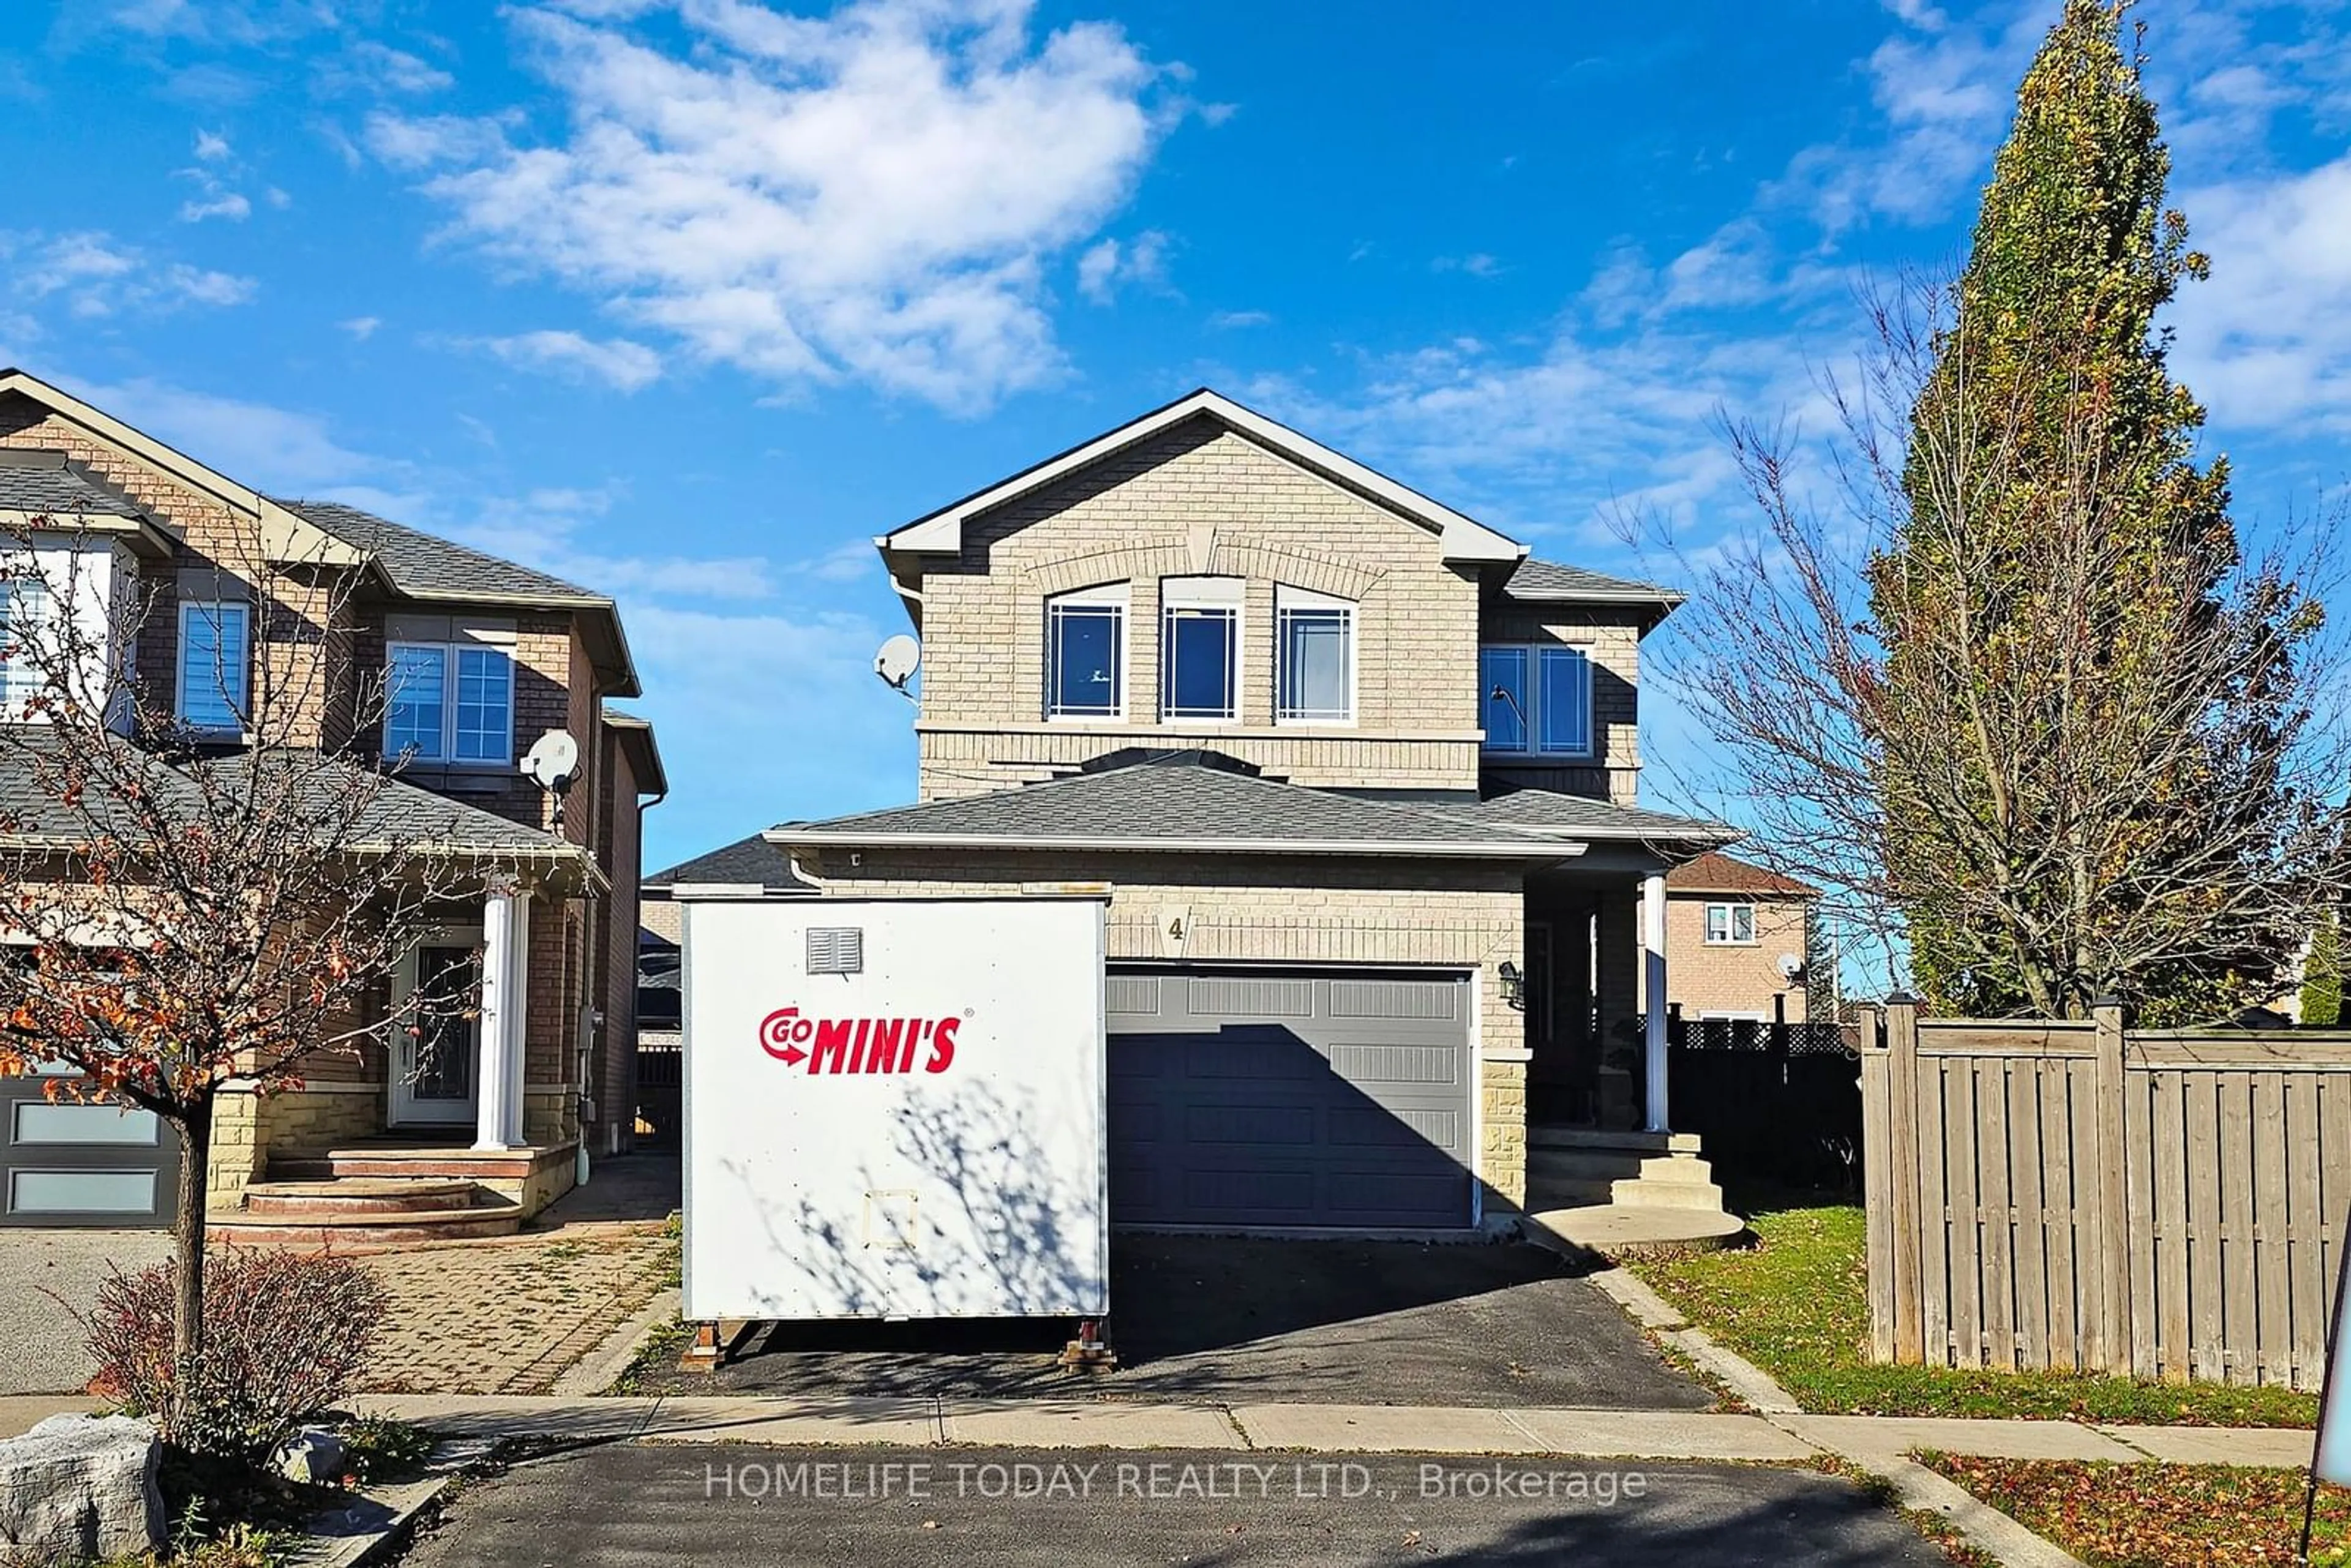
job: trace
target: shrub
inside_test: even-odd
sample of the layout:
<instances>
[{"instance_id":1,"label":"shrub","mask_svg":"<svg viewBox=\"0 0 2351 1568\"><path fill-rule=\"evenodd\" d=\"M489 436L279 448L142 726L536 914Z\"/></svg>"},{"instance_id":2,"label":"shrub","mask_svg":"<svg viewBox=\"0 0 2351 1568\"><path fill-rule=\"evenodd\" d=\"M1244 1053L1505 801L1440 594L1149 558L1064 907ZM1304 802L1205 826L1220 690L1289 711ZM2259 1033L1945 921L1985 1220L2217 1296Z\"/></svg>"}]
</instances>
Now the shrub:
<instances>
[{"instance_id":1,"label":"shrub","mask_svg":"<svg viewBox=\"0 0 2351 1568\"><path fill-rule=\"evenodd\" d=\"M258 1463L304 1421L348 1396L374 1343L389 1304L384 1289L373 1275L350 1260L274 1250L229 1249L208 1258L204 1274L205 1343L184 1392L176 1387L172 1349L175 1265L168 1262L104 1281L86 1325L99 1369L95 1387L121 1400L132 1414L155 1417L162 1439L188 1451Z\"/></svg>"}]
</instances>

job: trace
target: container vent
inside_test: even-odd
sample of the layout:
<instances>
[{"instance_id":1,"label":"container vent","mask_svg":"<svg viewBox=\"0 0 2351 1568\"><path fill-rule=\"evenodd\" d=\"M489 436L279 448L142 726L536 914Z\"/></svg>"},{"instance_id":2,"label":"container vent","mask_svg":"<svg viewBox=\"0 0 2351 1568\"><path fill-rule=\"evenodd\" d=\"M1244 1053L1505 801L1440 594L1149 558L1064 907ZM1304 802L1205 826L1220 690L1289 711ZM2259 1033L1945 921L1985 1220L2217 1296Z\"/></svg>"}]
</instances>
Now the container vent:
<instances>
[{"instance_id":1,"label":"container vent","mask_svg":"<svg viewBox=\"0 0 2351 1568\"><path fill-rule=\"evenodd\" d=\"M809 974L858 974L862 968L862 927L810 927L807 933L806 967Z\"/></svg>"}]
</instances>

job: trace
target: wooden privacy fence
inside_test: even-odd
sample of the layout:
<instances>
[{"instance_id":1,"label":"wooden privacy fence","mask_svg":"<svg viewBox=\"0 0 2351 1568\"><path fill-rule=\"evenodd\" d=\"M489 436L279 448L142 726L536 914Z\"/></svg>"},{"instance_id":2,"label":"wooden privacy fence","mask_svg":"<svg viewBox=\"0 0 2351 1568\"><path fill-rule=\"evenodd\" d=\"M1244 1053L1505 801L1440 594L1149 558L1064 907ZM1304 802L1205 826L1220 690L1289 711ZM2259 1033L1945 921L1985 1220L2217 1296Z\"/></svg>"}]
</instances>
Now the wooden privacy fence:
<instances>
[{"instance_id":1,"label":"wooden privacy fence","mask_svg":"<svg viewBox=\"0 0 2351 1568\"><path fill-rule=\"evenodd\" d=\"M2351 1185L2351 1031L2127 1030L2120 1009L2099 1007L2089 1022L2014 1023L1923 1019L1899 997L1883 1009L1863 1009L1860 1047L1871 1355L1879 1362L2099 1372L2318 1388Z\"/></svg>"}]
</instances>

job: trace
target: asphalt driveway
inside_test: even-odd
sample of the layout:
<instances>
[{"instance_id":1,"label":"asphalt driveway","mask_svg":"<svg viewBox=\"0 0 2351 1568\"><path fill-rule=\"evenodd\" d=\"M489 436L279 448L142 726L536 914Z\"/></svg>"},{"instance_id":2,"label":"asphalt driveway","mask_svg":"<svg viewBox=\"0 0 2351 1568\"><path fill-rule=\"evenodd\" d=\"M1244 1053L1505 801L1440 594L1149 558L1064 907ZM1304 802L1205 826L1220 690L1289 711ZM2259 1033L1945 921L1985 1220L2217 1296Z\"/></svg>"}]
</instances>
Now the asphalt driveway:
<instances>
[{"instance_id":1,"label":"asphalt driveway","mask_svg":"<svg viewBox=\"0 0 2351 1568\"><path fill-rule=\"evenodd\" d=\"M782 1324L767 1327L716 1377L664 1377L658 1385L695 1393L1002 1396L1089 1390L1102 1396L1406 1405L1704 1409L1709 1393L1671 1368L1616 1307L1554 1253L1525 1244L1322 1241L1133 1234L1113 1238L1111 1326L1121 1369L1076 1382L1053 1363L1070 1328L1065 1322Z\"/></svg>"},{"instance_id":2,"label":"asphalt driveway","mask_svg":"<svg viewBox=\"0 0 2351 1568\"><path fill-rule=\"evenodd\" d=\"M1519 1564L1588 1562L1631 1568L1702 1563L1823 1568L1940 1564L1943 1555L1853 1483L1819 1474L1755 1467L1552 1459L1495 1461L1451 1456L1328 1457L1220 1452L865 1448L796 1449L610 1445L524 1464L495 1479L467 1483L403 1560L412 1568L472 1568L478 1563L595 1563L600 1568L768 1568L775 1563L951 1564L956 1568L1060 1568L1080 1563L1353 1564L1374 1562Z\"/></svg>"},{"instance_id":3,"label":"asphalt driveway","mask_svg":"<svg viewBox=\"0 0 2351 1568\"><path fill-rule=\"evenodd\" d=\"M171 1257L170 1233L162 1230L59 1229L24 1228L0 1230L0 1321L7 1329L0 1337L0 1395L79 1393L96 1368L84 1348L86 1335L76 1316L93 1307L99 1287L115 1269L130 1274Z\"/></svg>"}]
</instances>

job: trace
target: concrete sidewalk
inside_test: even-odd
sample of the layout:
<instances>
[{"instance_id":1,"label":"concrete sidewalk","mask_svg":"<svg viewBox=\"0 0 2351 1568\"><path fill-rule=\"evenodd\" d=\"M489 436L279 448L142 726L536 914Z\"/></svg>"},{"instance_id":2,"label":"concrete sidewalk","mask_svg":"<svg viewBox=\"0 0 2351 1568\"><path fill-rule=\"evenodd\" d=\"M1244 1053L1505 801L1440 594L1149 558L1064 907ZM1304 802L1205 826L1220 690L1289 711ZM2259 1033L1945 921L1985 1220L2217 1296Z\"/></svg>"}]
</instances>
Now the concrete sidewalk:
<instances>
[{"instance_id":1,"label":"concrete sidewalk","mask_svg":"<svg viewBox=\"0 0 2351 1568\"><path fill-rule=\"evenodd\" d=\"M956 1443L1042 1448L1297 1449L1324 1452L1424 1452L1795 1462L1827 1454L1876 1462L1922 1450L2004 1458L2304 1468L2310 1462L2314 1434L2305 1429L2083 1425L2059 1421L1790 1416L1538 1407L1513 1409L1281 1403L1221 1405L1071 1398L987 1400L862 1397L591 1397L387 1395L360 1396L358 1409L416 1423L453 1437L834 1445ZM49 1414L98 1408L88 1397L0 1397L0 1436L18 1435Z\"/></svg>"}]
</instances>

